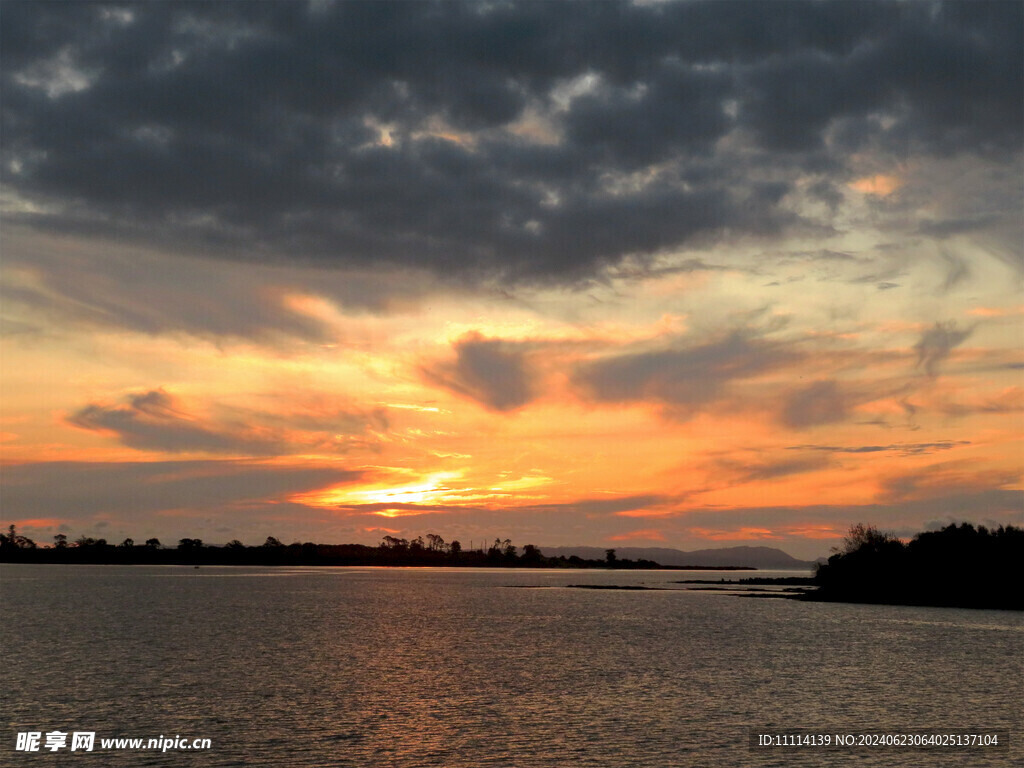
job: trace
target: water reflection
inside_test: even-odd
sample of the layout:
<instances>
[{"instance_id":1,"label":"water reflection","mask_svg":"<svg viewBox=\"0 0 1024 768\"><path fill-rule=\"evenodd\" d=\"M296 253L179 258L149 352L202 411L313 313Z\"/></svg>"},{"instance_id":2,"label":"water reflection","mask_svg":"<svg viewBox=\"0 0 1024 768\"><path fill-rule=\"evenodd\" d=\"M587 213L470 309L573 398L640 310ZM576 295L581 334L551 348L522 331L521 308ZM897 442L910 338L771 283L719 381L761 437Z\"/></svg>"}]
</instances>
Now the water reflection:
<instances>
[{"instance_id":1,"label":"water reflection","mask_svg":"<svg viewBox=\"0 0 1024 768\"><path fill-rule=\"evenodd\" d=\"M851 755L818 753L810 756L749 753L745 734L765 726L858 730L981 727L1017 731L1020 693L1006 682L1021 679L1021 617L1003 612L747 600L702 592L515 589L506 586L625 582L665 585L679 574L353 569L191 569L15 566L3 568L2 682L10 729L89 728L108 735L151 736L176 733L213 738L214 749L207 753L74 755L78 763L103 765L482 766L849 765ZM858 754L858 765L906 765L913 753ZM963 762L963 757L926 754L928 765ZM1019 756L1019 751L994 757L993 765Z\"/></svg>"}]
</instances>

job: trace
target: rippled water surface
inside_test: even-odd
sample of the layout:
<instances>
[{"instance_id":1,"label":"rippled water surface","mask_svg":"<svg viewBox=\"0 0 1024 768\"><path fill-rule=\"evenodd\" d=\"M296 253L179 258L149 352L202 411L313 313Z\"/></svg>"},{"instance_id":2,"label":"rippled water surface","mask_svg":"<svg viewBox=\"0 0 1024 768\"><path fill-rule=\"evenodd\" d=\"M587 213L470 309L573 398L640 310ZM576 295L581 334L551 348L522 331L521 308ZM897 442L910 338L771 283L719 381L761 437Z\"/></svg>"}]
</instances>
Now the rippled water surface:
<instances>
[{"instance_id":1,"label":"rippled water surface","mask_svg":"<svg viewBox=\"0 0 1024 768\"><path fill-rule=\"evenodd\" d=\"M945 765L1021 765L1022 615L1014 612L805 603L693 591L565 590L567 584L671 585L680 572L525 571L424 569L281 569L6 565L0 569L3 739L0 763L13 765L322 766L580 766ZM1010 731L1011 749L997 752L750 751L748 733L796 728L825 732ZM16 731L95 730L98 736L211 738L212 750L197 752L15 753Z\"/></svg>"}]
</instances>

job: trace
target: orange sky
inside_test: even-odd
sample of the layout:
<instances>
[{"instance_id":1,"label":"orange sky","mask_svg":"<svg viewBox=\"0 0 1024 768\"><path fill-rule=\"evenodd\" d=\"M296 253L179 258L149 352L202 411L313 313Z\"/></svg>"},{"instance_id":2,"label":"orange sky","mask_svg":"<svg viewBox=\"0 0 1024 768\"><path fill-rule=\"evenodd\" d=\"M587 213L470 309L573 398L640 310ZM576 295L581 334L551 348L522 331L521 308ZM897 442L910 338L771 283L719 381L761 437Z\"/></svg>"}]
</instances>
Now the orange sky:
<instances>
[{"instance_id":1,"label":"orange sky","mask_svg":"<svg viewBox=\"0 0 1024 768\"><path fill-rule=\"evenodd\" d=\"M538 291L517 297L439 296L382 314L351 313L328 293L288 291L289 275L248 270L252 292L273 294L283 310L316 317L325 337L319 343L210 337L181 332L150 334L92 325L76 328L36 312L22 315L37 330L5 338L3 353L3 447L9 496L18 507L14 522L42 541L59 531L119 538L198 536L210 541L280 539L375 542L383 529L411 536L429 532L470 540L499 536L543 544L667 544L690 548L760 540L804 556L824 554L850 523L863 519L903 531L965 515L982 522L1013 522L1007 494L1019 488L1021 386L1015 346L1019 333L1013 291L991 290L983 305L972 291L948 294L941 323L913 322L910 307L888 300L835 319L821 297L802 301L806 284L762 286L737 269L702 279L626 281L581 292ZM127 486L109 500L96 488L78 508L73 490L40 487L60 483L65 462L91 465L101 487L106 466ZM174 498L178 473L209 465L205 476L229 488L214 498ZM281 480L251 493L234 479L272 466ZM56 251L66 243L24 234L20 247L37 242ZM852 306L856 296L832 294Z\"/></svg>"},{"instance_id":2,"label":"orange sky","mask_svg":"<svg viewBox=\"0 0 1024 768\"><path fill-rule=\"evenodd\" d=\"M759 542L805 558L824 556L854 522L870 523L903 536L949 522L1020 523L1022 410L1020 146L1014 126L951 124L897 69L885 69L895 86L864 97L864 115L814 104L811 135L785 133L785 115L764 112L760 95L790 89L770 55L732 63L743 89L688 58L662 58L624 85L600 45L587 66L535 80L503 61L525 101L510 111L469 118L457 96L475 76L495 100L504 86L467 59L458 88L439 91L429 71L386 86L367 64L365 102L314 110L283 90L267 134L246 133L225 115L264 115L250 104L198 100L182 115L153 101L113 106L103 100L136 87L113 66L92 65L115 51L76 43L51 54L39 49L10 62L8 93L28 94L13 107L27 121L81 124L79 156L42 145L47 132L8 138L2 236L3 336L0 349L0 454L3 464L3 521L44 544L55 535L258 543L264 540L377 543L384 533L555 545L710 547ZM169 79L201 60L211 84L229 76L234 47L190 60L209 40L198 38L155 76ZM85 118L108 113L123 126L107 137L152 178L104 154L103 125ZM834 59L853 73L862 64L850 51L884 56L873 38ZM1012 89L961 95L1005 107ZM136 18L94 20L130 37ZM193 175L178 175L162 159L175 151ZM685 64L689 86L666 87ZM235 146L254 153L233 167ZM332 158L315 142L330 135Z\"/></svg>"}]
</instances>

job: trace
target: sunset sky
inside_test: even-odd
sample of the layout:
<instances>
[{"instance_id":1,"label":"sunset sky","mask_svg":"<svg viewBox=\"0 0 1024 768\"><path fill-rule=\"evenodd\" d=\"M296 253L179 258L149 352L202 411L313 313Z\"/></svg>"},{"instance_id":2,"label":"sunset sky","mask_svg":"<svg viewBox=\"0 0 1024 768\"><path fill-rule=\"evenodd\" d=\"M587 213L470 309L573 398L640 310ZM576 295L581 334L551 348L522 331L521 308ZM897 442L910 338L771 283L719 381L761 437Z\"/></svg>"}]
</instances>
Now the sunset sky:
<instances>
[{"instance_id":1,"label":"sunset sky","mask_svg":"<svg viewBox=\"0 0 1024 768\"><path fill-rule=\"evenodd\" d=\"M42 544L57 534L175 543L180 538L378 543L383 535L558 545L710 547L749 544L776 546L799 558L826 555L853 522L871 523L902 536L950 522L1022 523L1024 124L1024 5L1018 2L297 3L8 3L2 3L2 346L0 518Z\"/></svg>"}]
</instances>

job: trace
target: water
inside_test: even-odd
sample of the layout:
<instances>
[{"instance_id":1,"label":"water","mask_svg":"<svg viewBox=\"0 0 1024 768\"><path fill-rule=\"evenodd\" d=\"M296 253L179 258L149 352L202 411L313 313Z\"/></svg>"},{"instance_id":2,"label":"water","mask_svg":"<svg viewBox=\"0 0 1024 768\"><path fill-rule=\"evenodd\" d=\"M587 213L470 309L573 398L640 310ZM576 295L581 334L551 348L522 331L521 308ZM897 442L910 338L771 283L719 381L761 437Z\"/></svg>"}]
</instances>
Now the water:
<instances>
[{"instance_id":1,"label":"water","mask_svg":"<svg viewBox=\"0 0 1024 768\"><path fill-rule=\"evenodd\" d=\"M681 578L721 578L718 573L432 569L284 569L4 565L0 570L3 734L0 738L0 765L213 766L590 766L947 765L1020 765L1023 616L1011 612L807 603L691 591L625 591L511 587L593 583L664 585ZM927 731L1010 731L1011 749L999 752L815 751L751 752L748 733L797 729L836 733ZM15 752L17 731L97 731L97 736L210 738L213 748L204 751Z\"/></svg>"}]
</instances>

